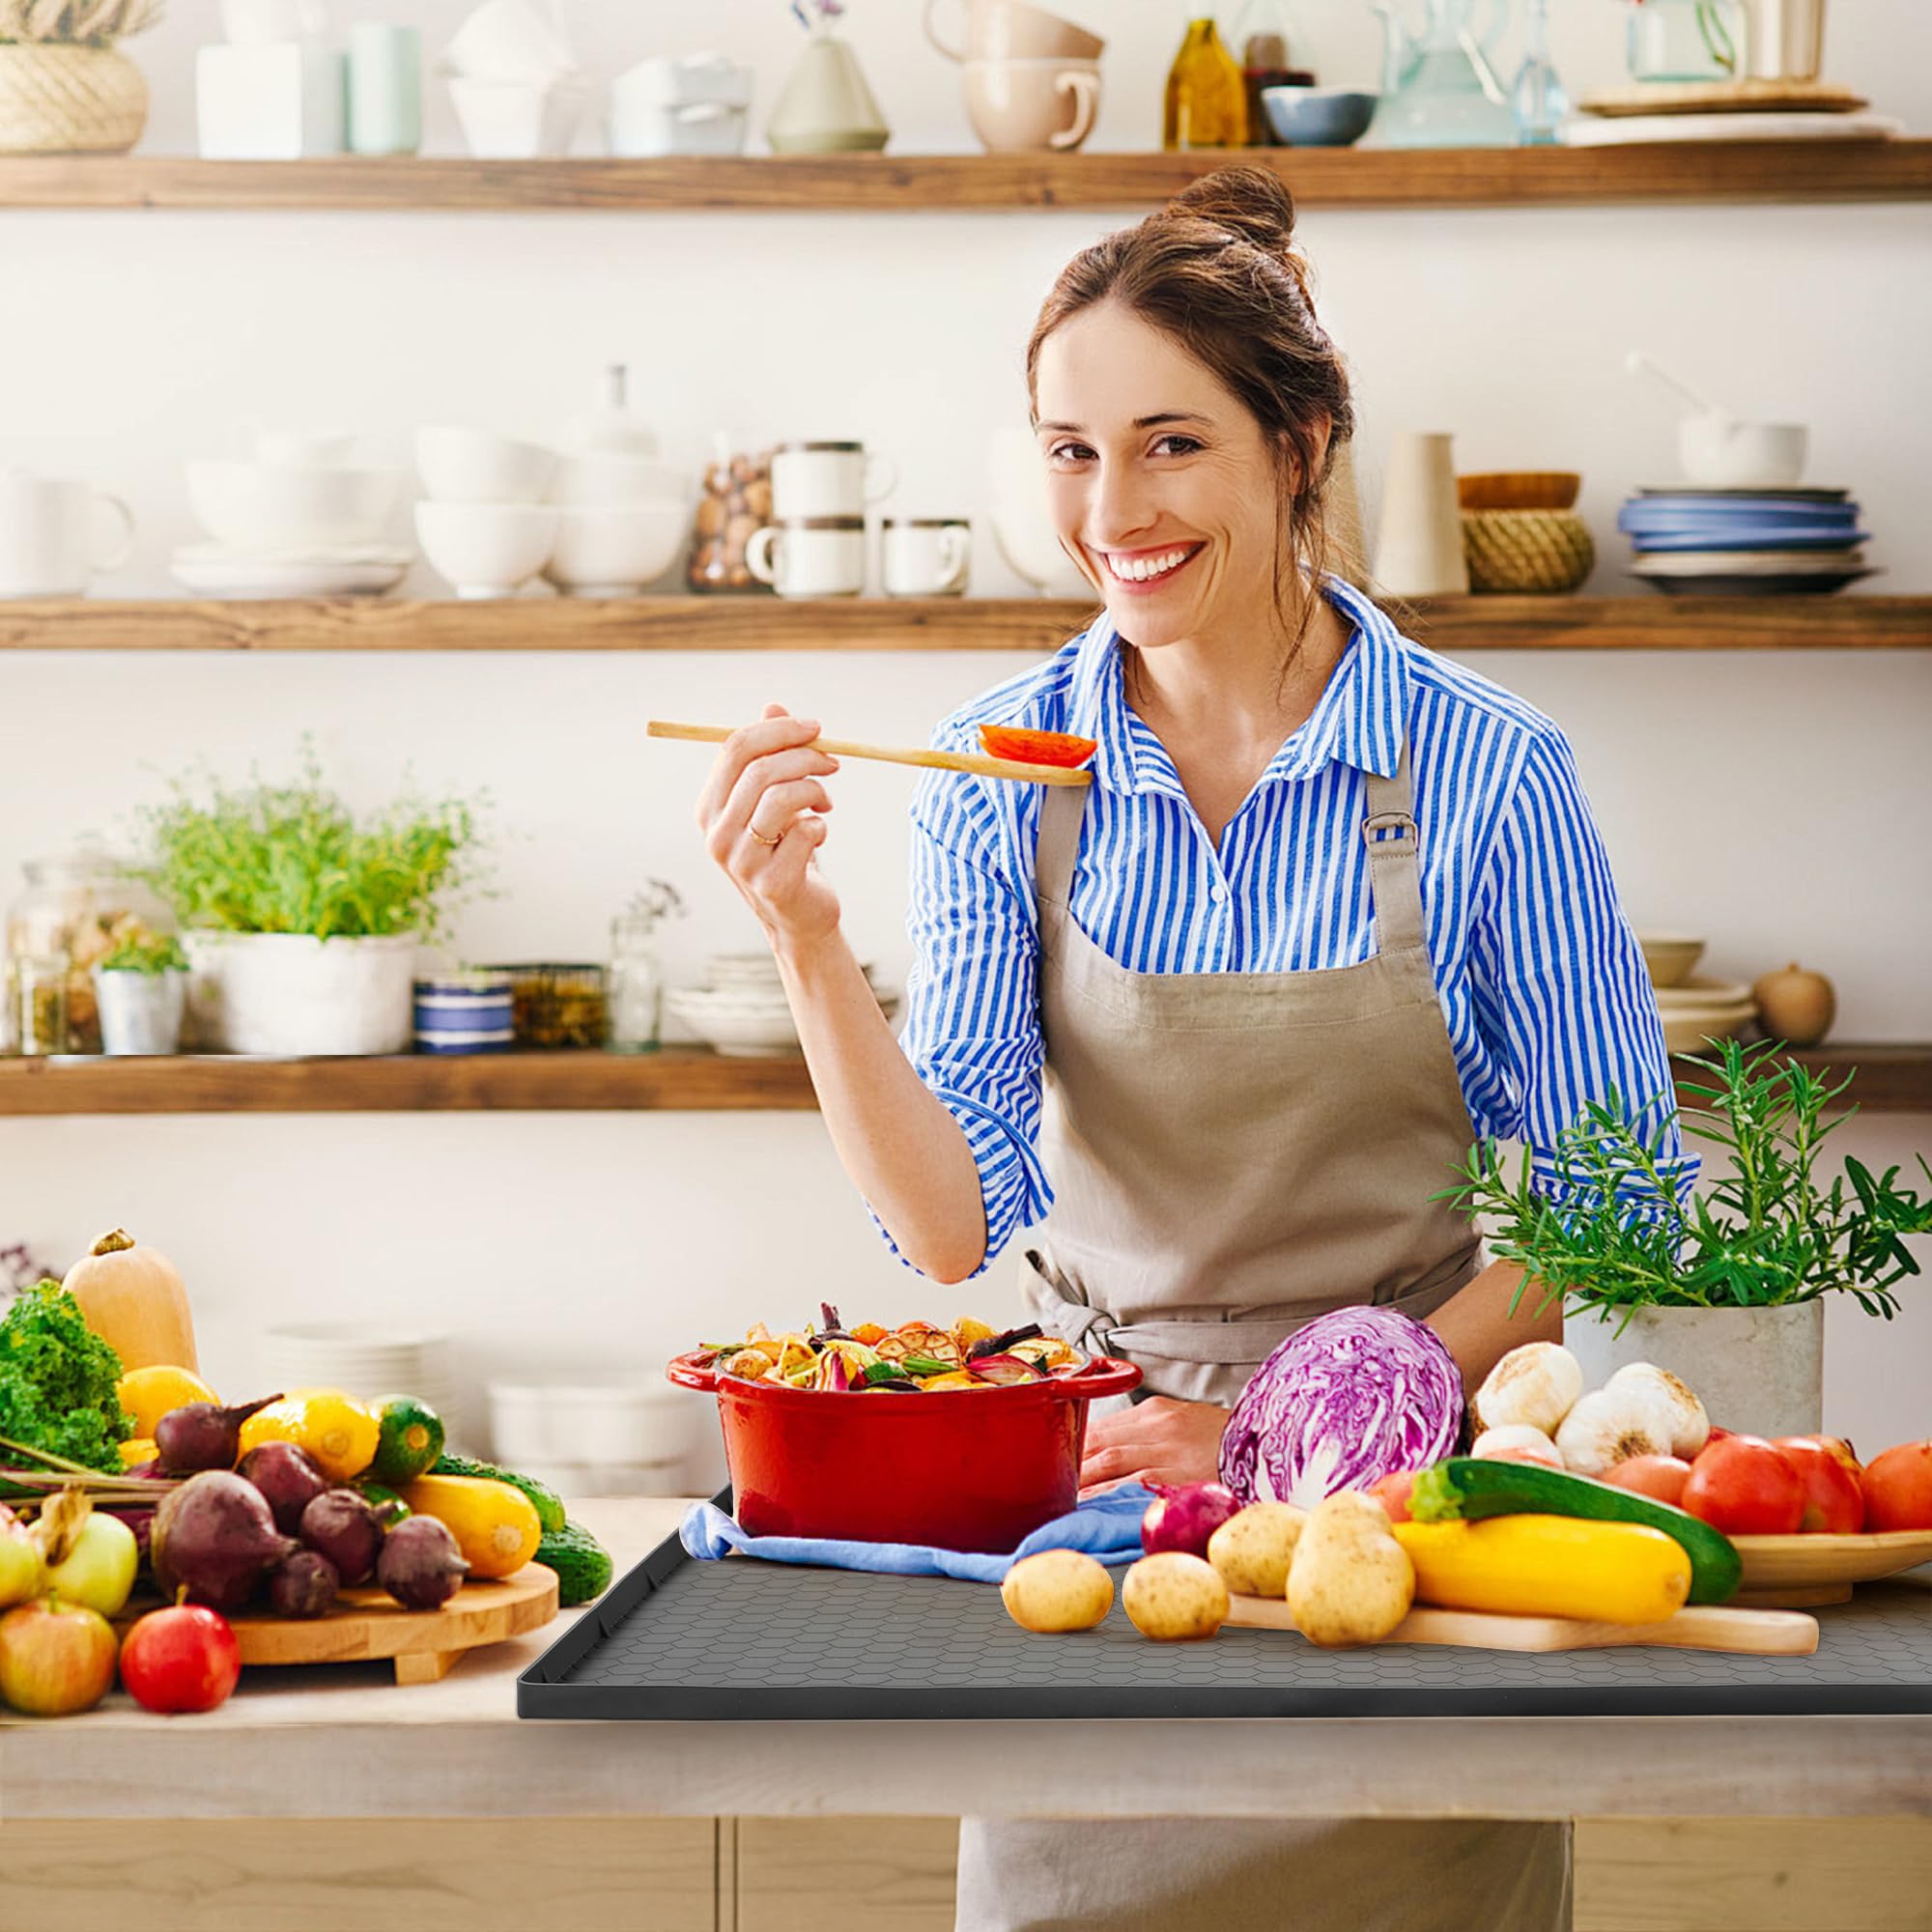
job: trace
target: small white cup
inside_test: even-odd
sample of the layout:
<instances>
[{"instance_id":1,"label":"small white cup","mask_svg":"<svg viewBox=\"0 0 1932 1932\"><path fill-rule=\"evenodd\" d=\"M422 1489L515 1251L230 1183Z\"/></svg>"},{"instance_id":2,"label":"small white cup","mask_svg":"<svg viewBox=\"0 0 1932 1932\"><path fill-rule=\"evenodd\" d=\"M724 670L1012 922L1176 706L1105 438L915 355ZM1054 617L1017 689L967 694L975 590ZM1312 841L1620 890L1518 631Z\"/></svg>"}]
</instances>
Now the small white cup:
<instances>
[{"instance_id":1,"label":"small white cup","mask_svg":"<svg viewBox=\"0 0 1932 1932\"><path fill-rule=\"evenodd\" d=\"M895 466L883 456L867 456L862 443L842 441L816 441L781 444L772 459L773 514L780 524L803 520L863 518L867 506L889 494L897 479Z\"/></svg>"},{"instance_id":2,"label":"small white cup","mask_svg":"<svg viewBox=\"0 0 1932 1932\"><path fill-rule=\"evenodd\" d=\"M936 519L886 519L882 529L882 581L888 596L922 597L964 594L972 552L970 526L965 520Z\"/></svg>"},{"instance_id":3,"label":"small white cup","mask_svg":"<svg viewBox=\"0 0 1932 1932\"><path fill-rule=\"evenodd\" d=\"M863 518L815 518L786 521L755 530L747 544L746 566L758 582L772 585L781 596L803 599L861 595L866 580L866 531Z\"/></svg>"},{"instance_id":4,"label":"small white cup","mask_svg":"<svg viewBox=\"0 0 1932 1932\"><path fill-rule=\"evenodd\" d=\"M91 574L120 568L132 554L134 524L130 510L119 498L97 492L84 482L38 477L17 469L0 469L0 598L68 597L85 594ZM103 542L102 511L110 512L121 527L117 539Z\"/></svg>"}]
</instances>

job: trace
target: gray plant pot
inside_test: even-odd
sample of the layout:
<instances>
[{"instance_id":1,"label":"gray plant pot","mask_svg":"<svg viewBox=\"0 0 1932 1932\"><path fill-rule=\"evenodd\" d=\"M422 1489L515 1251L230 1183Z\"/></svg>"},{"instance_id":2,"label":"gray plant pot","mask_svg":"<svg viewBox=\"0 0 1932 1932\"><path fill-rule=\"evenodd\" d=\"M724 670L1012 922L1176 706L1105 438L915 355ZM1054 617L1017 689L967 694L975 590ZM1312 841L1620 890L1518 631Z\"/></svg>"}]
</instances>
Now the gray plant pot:
<instances>
[{"instance_id":1,"label":"gray plant pot","mask_svg":"<svg viewBox=\"0 0 1932 1932\"><path fill-rule=\"evenodd\" d=\"M1601 1387L1617 1369L1632 1362L1648 1361L1676 1375L1699 1396L1713 1423L1736 1432L1769 1436L1817 1433L1822 1429L1823 1301L1816 1298L1790 1306L1746 1309L1653 1306L1565 1311L1564 1344L1583 1368L1585 1389ZM1620 1338L1615 1332L1627 1313L1631 1318Z\"/></svg>"},{"instance_id":2,"label":"gray plant pot","mask_svg":"<svg viewBox=\"0 0 1932 1932\"><path fill-rule=\"evenodd\" d=\"M171 1055L179 1050L187 974L179 968L152 974L129 970L96 970L93 977L99 1015L103 1053L110 1056Z\"/></svg>"}]
</instances>

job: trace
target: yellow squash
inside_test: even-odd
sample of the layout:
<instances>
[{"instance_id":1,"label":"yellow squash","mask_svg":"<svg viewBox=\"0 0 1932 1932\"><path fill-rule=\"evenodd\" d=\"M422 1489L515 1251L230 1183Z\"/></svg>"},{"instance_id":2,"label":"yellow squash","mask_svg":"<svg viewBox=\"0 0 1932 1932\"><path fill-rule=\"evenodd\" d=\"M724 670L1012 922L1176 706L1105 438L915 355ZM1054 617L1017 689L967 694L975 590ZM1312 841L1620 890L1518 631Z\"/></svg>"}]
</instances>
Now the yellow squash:
<instances>
[{"instance_id":1,"label":"yellow squash","mask_svg":"<svg viewBox=\"0 0 1932 1932\"><path fill-rule=\"evenodd\" d=\"M497 1578L511 1575L534 1558L543 1530L536 1508L527 1496L509 1484L484 1478L433 1475L418 1478L399 1491L412 1512L440 1520L454 1537L473 1577Z\"/></svg>"},{"instance_id":2,"label":"yellow squash","mask_svg":"<svg viewBox=\"0 0 1932 1932\"><path fill-rule=\"evenodd\" d=\"M1392 1531L1415 1568L1416 1602L1450 1608L1636 1624L1664 1621L1685 1605L1692 1579L1690 1558L1673 1537L1645 1525L1527 1514L1466 1521L1395 1523Z\"/></svg>"},{"instance_id":3,"label":"yellow squash","mask_svg":"<svg viewBox=\"0 0 1932 1932\"><path fill-rule=\"evenodd\" d=\"M156 1364L130 1370L120 1378L115 1389L122 1407L133 1417L135 1437L153 1438L159 1417L177 1407L199 1402L217 1403L215 1392L199 1377L184 1367Z\"/></svg>"},{"instance_id":4,"label":"yellow squash","mask_svg":"<svg viewBox=\"0 0 1932 1932\"><path fill-rule=\"evenodd\" d=\"M345 1483L366 1470L376 1455L380 1435L379 1419L365 1407L338 1390L313 1389L290 1394L246 1419L240 1429L240 1449L243 1455L262 1442L282 1439L302 1448L332 1482Z\"/></svg>"}]
</instances>

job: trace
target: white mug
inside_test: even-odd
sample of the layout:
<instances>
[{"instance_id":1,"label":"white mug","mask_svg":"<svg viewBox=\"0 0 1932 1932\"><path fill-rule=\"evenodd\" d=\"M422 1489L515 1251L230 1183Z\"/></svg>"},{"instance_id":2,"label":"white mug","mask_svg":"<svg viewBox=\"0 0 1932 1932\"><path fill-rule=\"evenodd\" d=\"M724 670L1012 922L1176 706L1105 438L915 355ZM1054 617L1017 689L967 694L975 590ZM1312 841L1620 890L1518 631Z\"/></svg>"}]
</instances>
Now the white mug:
<instances>
[{"instance_id":1,"label":"white mug","mask_svg":"<svg viewBox=\"0 0 1932 1932\"><path fill-rule=\"evenodd\" d=\"M773 515L781 524L804 519L863 518L867 504L877 501L891 491L896 480L895 469L883 455L868 458L861 442L817 441L781 444L772 458Z\"/></svg>"},{"instance_id":2,"label":"white mug","mask_svg":"<svg viewBox=\"0 0 1932 1932\"><path fill-rule=\"evenodd\" d=\"M318 38L326 31L327 21L322 0L220 0L224 35L229 44L243 45L274 44Z\"/></svg>"},{"instance_id":3,"label":"white mug","mask_svg":"<svg viewBox=\"0 0 1932 1932\"><path fill-rule=\"evenodd\" d=\"M781 596L795 598L856 596L863 592L866 576L866 532L863 518L814 518L786 521L755 530L746 546L746 566L756 581L772 585Z\"/></svg>"},{"instance_id":4,"label":"white mug","mask_svg":"<svg viewBox=\"0 0 1932 1932\"><path fill-rule=\"evenodd\" d=\"M964 594L971 554L970 526L965 520L935 519L889 519L884 522L882 541L882 575L884 590L888 596L918 597Z\"/></svg>"},{"instance_id":5,"label":"white mug","mask_svg":"<svg viewBox=\"0 0 1932 1932\"><path fill-rule=\"evenodd\" d=\"M97 492L84 482L36 477L21 469L0 470L0 597L27 598L85 595L92 573L115 569L128 560L134 548L134 523L130 510L119 498ZM100 511L105 507L120 523L119 539L102 543Z\"/></svg>"}]
</instances>

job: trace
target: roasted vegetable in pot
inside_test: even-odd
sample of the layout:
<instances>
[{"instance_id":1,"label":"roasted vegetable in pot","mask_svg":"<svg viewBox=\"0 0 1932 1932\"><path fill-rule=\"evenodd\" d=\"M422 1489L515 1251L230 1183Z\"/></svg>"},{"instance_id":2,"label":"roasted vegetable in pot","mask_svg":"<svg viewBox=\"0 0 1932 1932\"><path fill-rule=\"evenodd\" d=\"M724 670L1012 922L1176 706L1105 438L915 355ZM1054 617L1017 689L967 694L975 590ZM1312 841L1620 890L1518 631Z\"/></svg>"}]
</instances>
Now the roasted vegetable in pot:
<instances>
[{"instance_id":1,"label":"roasted vegetable in pot","mask_svg":"<svg viewBox=\"0 0 1932 1932\"><path fill-rule=\"evenodd\" d=\"M298 1535L302 1516L309 1503L331 1486L305 1451L290 1441L275 1440L262 1443L244 1454L236 1472L260 1490L270 1505L277 1528L287 1535Z\"/></svg>"},{"instance_id":2,"label":"roasted vegetable in pot","mask_svg":"<svg viewBox=\"0 0 1932 1932\"><path fill-rule=\"evenodd\" d=\"M283 1398L279 1393L232 1408L206 1402L193 1402L167 1411L156 1421L154 1438L157 1461L168 1474L185 1475L207 1469L234 1469L240 1450L240 1430L246 1419Z\"/></svg>"},{"instance_id":3,"label":"roasted vegetable in pot","mask_svg":"<svg viewBox=\"0 0 1932 1932\"><path fill-rule=\"evenodd\" d=\"M1285 1593L1297 1629L1312 1642L1323 1647L1340 1647L1378 1642L1388 1636L1410 1611L1415 1589L1415 1572L1380 1502L1353 1491L1342 1491L1317 1504L1297 1541Z\"/></svg>"},{"instance_id":4,"label":"roasted vegetable in pot","mask_svg":"<svg viewBox=\"0 0 1932 1932\"><path fill-rule=\"evenodd\" d=\"M1001 1585L1002 1602L1013 1622L1028 1631L1046 1634L1091 1630L1104 1620L1113 1603L1114 1583L1105 1567L1090 1554L1069 1549L1044 1550L1020 1560L1010 1567Z\"/></svg>"},{"instance_id":5,"label":"roasted vegetable in pot","mask_svg":"<svg viewBox=\"0 0 1932 1932\"><path fill-rule=\"evenodd\" d=\"M401 1523L385 1537L378 1561L377 1580L397 1602L413 1610L439 1607L455 1593L469 1568L449 1530L433 1516L417 1514Z\"/></svg>"},{"instance_id":6,"label":"roasted vegetable in pot","mask_svg":"<svg viewBox=\"0 0 1932 1932\"><path fill-rule=\"evenodd\" d=\"M185 1587L190 1600L220 1610L238 1610L255 1596L269 1571L294 1551L297 1543L277 1531L267 1500L253 1485L232 1471L204 1471L188 1478L158 1505L152 1532L152 1561L157 1584L170 1599Z\"/></svg>"},{"instance_id":7,"label":"roasted vegetable in pot","mask_svg":"<svg viewBox=\"0 0 1932 1932\"><path fill-rule=\"evenodd\" d=\"M382 1520L369 1501L354 1489L331 1488L313 1499L302 1512L299 1534L303 1545L328 1558L345 1588L363 1584L374 1575L384 1533Z\"/></svg>"},{"instance_id":8,"label":"roasted vegetable in pot","mask_svg":"<svg viewBox=\"0 0 1932 1932\"><path fill-rule=\"evenodd\" d=\"M270 1603L277 1614L290 1619L310 1619L327 1613L336 1602L340 1579L335 1566L319 1550L312 1548L298 1548L271 1573L269 1583Z\"/></svg>"}]
</instances>

